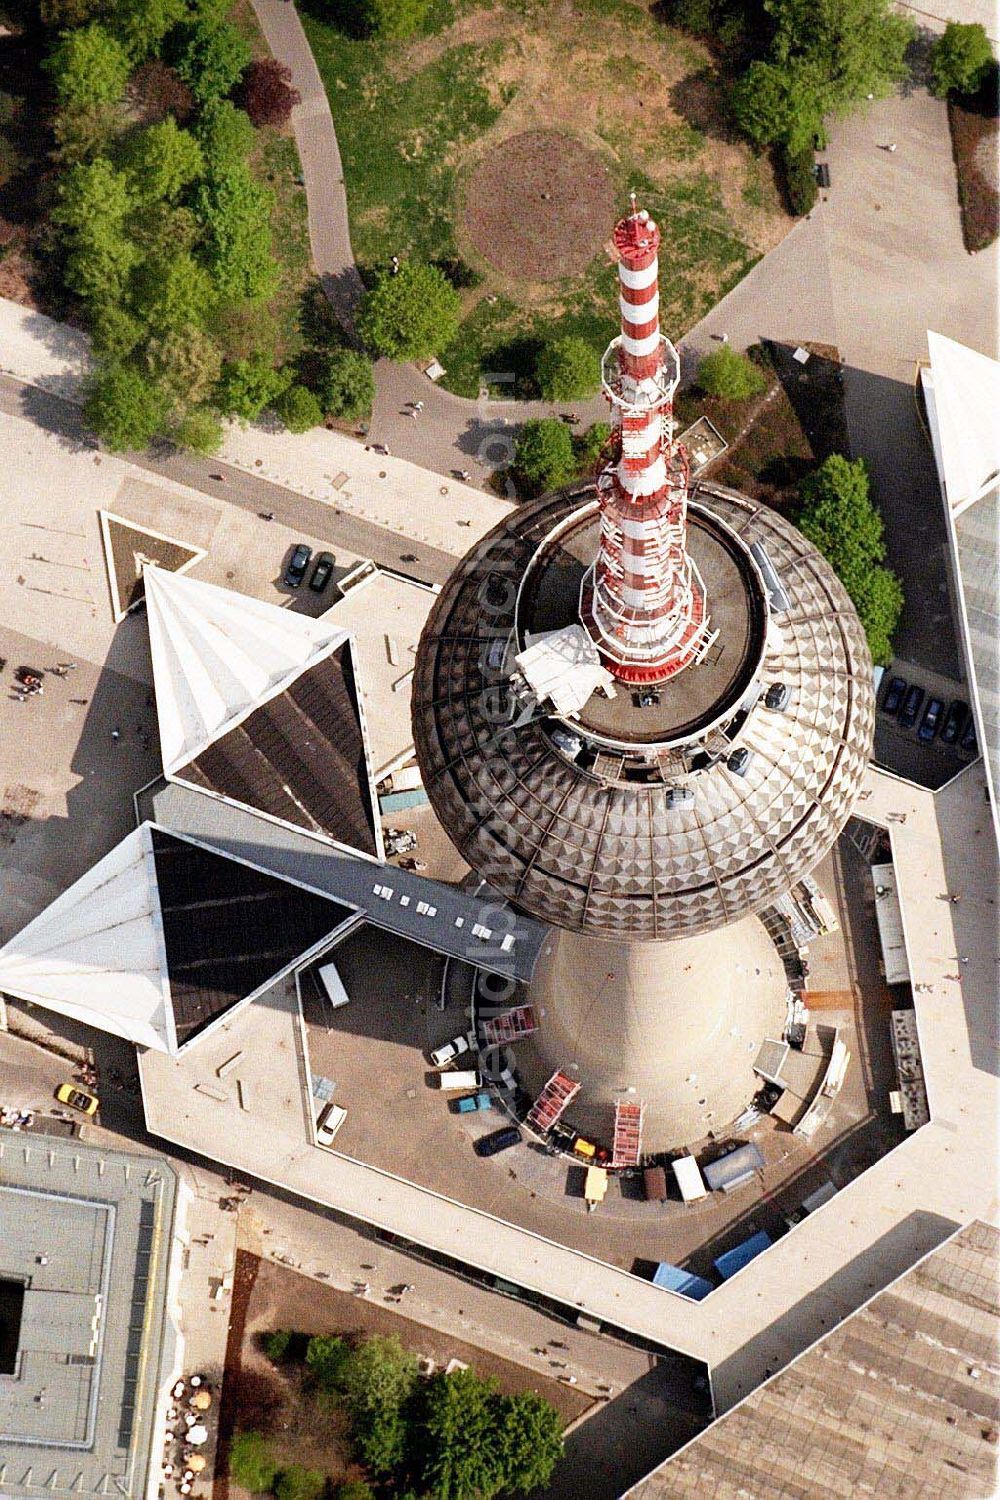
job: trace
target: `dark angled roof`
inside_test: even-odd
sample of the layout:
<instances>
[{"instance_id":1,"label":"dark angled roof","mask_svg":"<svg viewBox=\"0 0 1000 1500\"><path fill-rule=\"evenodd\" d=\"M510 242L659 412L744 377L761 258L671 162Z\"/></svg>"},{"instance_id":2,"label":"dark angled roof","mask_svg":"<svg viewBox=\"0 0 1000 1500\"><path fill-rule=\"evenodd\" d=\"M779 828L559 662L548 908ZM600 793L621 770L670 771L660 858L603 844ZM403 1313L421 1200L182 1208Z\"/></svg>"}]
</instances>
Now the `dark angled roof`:
<instances>
[{"instance_id":1,"label":"dark angled roof","mask_svg":"<svg viewBox=\"0 0 1000 1500\"><path fill-rule=\"evenodd\" d=\"M270 699L175 772L178 779L370 855L377 856L376 821L361 722L358 690L349 640L345 640L328 655L301 673L283 692Z\"/></svg>"},{"instance_id":2,"label":"dark angled roof","mask_svg":"<svg viewBox=\"0 0 1000 1500\"><path fill-rule=\"evenodd\" d=\"M152 561L168 572L181 572L205 556L205 549L161 534L109 512L99 512L114 620L119 621L144 598L143 565Z\"/></svg>"},{"instance_id":3,"label":"dark angled roof","mask_svg":"<svg viewBox=\"0 0 1000 1500\"><path fill-rule=\"evenodd\" d=\"M182 1045L238 1001L254 993L352 915L348 907L153 827L151 833L170 994L178 1044Z\"/></svg>"}]
</instances>

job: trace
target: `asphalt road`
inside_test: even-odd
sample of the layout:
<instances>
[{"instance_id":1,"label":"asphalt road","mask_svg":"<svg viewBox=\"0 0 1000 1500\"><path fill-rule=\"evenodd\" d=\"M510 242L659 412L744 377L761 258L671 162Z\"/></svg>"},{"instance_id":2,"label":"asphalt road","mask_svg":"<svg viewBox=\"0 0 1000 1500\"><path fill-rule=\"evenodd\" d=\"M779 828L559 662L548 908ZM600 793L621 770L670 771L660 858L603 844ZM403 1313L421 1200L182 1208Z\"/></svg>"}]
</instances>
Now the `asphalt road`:
<instances>
[{"instance_id":1,"label":"asphalt road","mask_svg":"<svg viewBox=\"0 0 1000 1500\"><path fill-rule=\"evenodd\" d=\"M455 568L456 557L435 548L413 541L342 510L221 462L163 445L159 449L123 455L133 465L254 513L273 512L282 525L325 539L357 555L426 582L443 583ZM99 445L86 429L76 404L4 374L0 379L0 411L29 420L65 439L69 446L97 450Z\"/></svg>"}]
</instances>

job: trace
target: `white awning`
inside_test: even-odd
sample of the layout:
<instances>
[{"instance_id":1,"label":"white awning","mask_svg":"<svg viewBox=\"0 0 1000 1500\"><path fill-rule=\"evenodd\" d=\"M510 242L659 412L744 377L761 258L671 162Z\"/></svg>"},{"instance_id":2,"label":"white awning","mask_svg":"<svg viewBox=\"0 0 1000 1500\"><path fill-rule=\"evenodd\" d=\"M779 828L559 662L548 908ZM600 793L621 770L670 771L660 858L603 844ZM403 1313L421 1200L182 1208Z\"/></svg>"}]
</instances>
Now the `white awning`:
<instances>
[{"instance_id":1,"label":"white awning","mask_svg":"<svg viewBox=\"0 0 1000 1500\"><path fill-rule=\"evenodd\" d=\"M614 694L614 677L601 664L597 648L592 638L581 624L572 624L561 629L528 637L529 645L514 659L539 702L550 700L556 713L566 717L578 713L599 686Z\"/></svg>"},{"instance_id":2,"label":"white awning","mask_svg":"<svg viewBox=\"0 0 1000 1500\"><path fill-rule=\"evenodd\" d=\"M285 689L303 671L344 640L348 633L327 618L314 619L187 576L167 572L154 566L143 571L164 773L170 776L263 703Z\"/></svg>"}]
</instances>

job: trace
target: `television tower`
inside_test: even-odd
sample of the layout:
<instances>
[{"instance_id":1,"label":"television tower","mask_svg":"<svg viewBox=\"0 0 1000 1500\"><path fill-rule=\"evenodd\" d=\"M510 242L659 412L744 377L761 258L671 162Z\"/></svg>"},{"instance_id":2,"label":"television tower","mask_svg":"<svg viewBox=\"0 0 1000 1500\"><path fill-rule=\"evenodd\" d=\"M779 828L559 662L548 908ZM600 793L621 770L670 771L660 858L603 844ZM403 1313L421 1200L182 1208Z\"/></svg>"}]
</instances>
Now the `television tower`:
<instances>
[{"instance_id":1,"label":"television tower","mask_svg":"<svg viewBox=\"0 0 1000 1500\"><path fill-rule=\"evenodd\" d=\"M598 1141L610 1142L630 1107L647 1152L678 1147L724 1130L760 1086L752 1067L760 1042L783 1035L789 993L782 961L760 917L826 855L850 815L870 751L874 718L871 659L855 609L828 563L782 514L704 480L689 488L688 461L673 435L671 402L680 371L676 350L659 332L657 278L658 227L634 203L615 229L622 331L603 357L602 380L613 414L613 456L595 480L517 507L461 561L439 595L420 641L413 684L413 735L428 795L445 830L474 871L509 902L552 926L529 988L510 987L503 1004L531 1003L539 1028L511 1049L523 1100L540 1103L557 1075L569 1123ZM549 1114L536 1107L528 1127L544 1134Z\"/></svg>"}]
</instances>

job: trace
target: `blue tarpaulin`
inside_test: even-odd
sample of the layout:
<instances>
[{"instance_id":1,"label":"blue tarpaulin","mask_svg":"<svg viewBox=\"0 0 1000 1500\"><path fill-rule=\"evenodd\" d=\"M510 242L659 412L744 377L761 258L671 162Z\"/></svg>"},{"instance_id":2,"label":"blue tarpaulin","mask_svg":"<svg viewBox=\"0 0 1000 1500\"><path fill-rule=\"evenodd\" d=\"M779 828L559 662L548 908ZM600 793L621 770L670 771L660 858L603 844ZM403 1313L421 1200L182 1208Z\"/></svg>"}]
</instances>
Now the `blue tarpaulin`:
<instances>
[{"instance_id":1,"label":"blue tarpaulin","mask_svg":"<svg viewBox=\"0 0 1000 1500\"><path fill-rule=\"evenodd\" d=\"M764 1231L759 1231L718 1258L714 1262L716 1270L723 1279L728 1279L734 1275L754 1258L768 1248L772 1242L770 1236Z\"/></svg>"},{"instance_id":2,"label":"blue tarpaulin","mask_svg":"<svg viewBox=\"0 0 1000 1500\"><path fill-rule=\"evenodd\" d=\"M653 1284L682 1294L693 1300L700 1301L714 1289L709 1281L666 1262L660 1262L653 1278Z\"/></svg>"}]
</instances>

